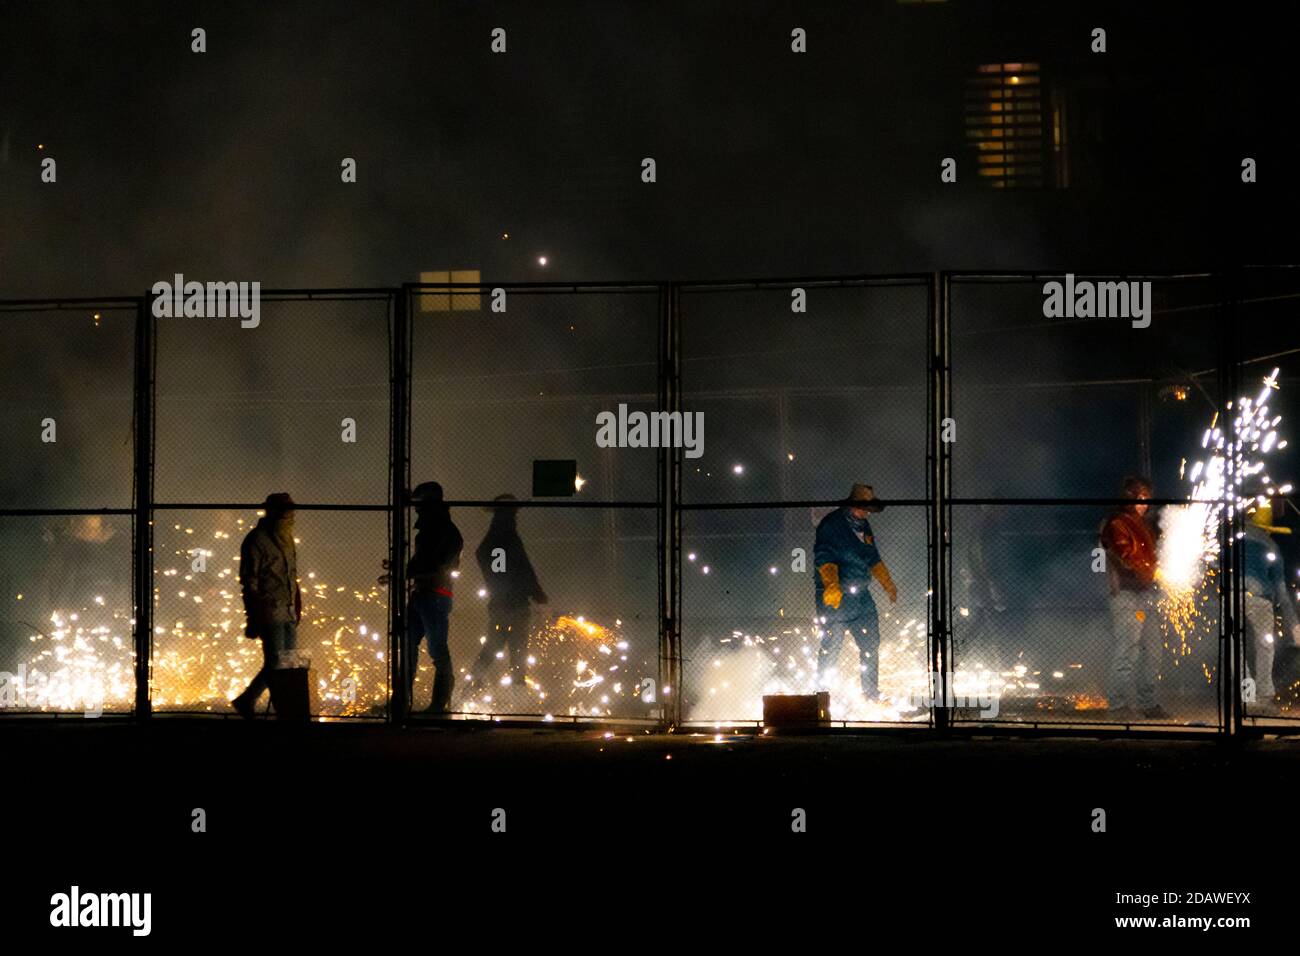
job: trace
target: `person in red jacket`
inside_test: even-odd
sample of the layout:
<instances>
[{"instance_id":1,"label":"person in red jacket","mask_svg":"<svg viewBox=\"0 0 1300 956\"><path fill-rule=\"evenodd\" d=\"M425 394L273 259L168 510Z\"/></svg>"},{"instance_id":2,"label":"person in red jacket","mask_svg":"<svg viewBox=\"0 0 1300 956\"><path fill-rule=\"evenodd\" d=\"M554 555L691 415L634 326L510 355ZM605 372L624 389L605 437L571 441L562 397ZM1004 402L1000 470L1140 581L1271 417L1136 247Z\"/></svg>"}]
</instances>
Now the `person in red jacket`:
<instances>
[{"instance_id":1,"label":"person in red jacket","mask_svg":"<svg viewBox=\"0 0 1300 956\"><path fill-rule=\"evenodd\" d=\"M1160 643L1157 621L1157 550L1158 530L1151 516L1149 500L1154 488L1147 478L1129 476L1123 482L1123 497L1134 500L1109 515L1101 527L1101 543L1105 550L1109 585L1112 629L1115 641L1109 677L1108 700L1111 718L1120 721L1131 719L1134 696L1138 710L1145 719L1158 720L1169 716L1155 699L1156 674Z\"/></svg>"}]
</instances>

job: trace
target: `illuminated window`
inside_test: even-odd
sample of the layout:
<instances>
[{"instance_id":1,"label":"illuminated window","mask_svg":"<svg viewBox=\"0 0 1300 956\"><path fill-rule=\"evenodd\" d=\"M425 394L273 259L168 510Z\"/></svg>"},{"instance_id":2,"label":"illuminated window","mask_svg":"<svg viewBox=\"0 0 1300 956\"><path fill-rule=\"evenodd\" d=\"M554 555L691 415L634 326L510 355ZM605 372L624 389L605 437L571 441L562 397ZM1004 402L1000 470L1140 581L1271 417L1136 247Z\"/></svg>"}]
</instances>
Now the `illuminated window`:
<instances>
[{"instance_id":1,"label":"illuminated window","mask_svg":"<svg viewBox=\"0 0 1300 956\"><path fill-rule=\"evenodd\" d=\"M449 288L443 289L421 289L415 297L420 312L477 311L481 308L480 294L482 290L473 288L453 290ZM449 270L447 271L424 271L419 274L419 280L421 284L454 283L474 283L480 281L480 270Z\"/></svg>"},{"instance_id":2,"label":"illuminated window","mask_svg":"<svg viewBox=\"0 0 1300 956\"><path fill-rule=\"evenodd\" d=\"M965 139L975 152L977 176L985 183L996 188L1016 188L1066 185L1064 104L1061 98L1044 92L1039 63L999 63L979 66L975 74L967 79L964 92Z\"/></svg>"}]
</instances>

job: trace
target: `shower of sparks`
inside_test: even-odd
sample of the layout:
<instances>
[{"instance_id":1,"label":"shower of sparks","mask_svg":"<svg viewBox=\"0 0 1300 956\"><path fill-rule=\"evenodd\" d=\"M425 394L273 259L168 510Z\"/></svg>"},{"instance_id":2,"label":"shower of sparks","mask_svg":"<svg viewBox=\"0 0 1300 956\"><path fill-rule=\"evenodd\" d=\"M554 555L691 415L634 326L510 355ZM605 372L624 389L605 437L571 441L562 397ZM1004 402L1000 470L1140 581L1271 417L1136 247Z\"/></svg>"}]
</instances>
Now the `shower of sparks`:
<instances>
[{"instance_id":1,"label":"shower of sparks","mask_svg":"<svg viewBox=\"0 0 1300 956\"><path fill-rule=\"evenodd\" d=\"M1238 512L1248 509L1257 498L1243 493L1249 482L1260 485L1259 503L1276 493L1263 458L1280 445L1277 430L1282 416L1270 414L1269 401L1278 387L1276 367L1263 381L1259 393L1228 404L1227 411L1233 416L1230 428L1221 428L1217 411L1202 436L1201 445L1204 453L1182 476L1191 486L1188 504L1167 508L1162 512L1158 564L1163 595L1159 601L1166 648L1173 654L1175 666L1192 652L1191 639L1200 640L1201 623L1207 619L1202 611L1216 596L1220 527Z\"/></svg>"},{"instance_id":2,"label":"shower of sparks","mask_svg":"<svg viewBox=\"0 0 1300 956\"><path fill-rule=\"evenodd\" d=\"M173 527L187 541L155 570L155 620L151 694L154 707L163 710L230 712L229 701L244 689L263 664L260 643L243 636L244 618L238 580L238 543L252 523L240 517L234 534L218 529L209 544L197 545L193 528ZM387 590L376 586L358 590L326 582L310 570L299 579L303 594L303 615L298 631L298 651L310 660L319 712L331 716L382 715L387 699ZM101 596L75 611L54 611L48 628L33 629L30 639L36 651L26 668L51 677L26 695L25 708L42 711L80 711L93 701L101 702L104 710L127 710L134 703L134 650L131 636L134 623L128 611L107 609ZM190 569L201 554L208 569L197 574Z\"/></svg>"},{"instance_id":3,"label":"shower of sparks","mask_svg":"<svg viewBox=\"0 0 1300 956\"><path fill-rule=\"evenodd\" d=\"M197 542L194 529L176 525L168 531L180 540L155 570L155 623L150 697L156 709L231 713L230 700L245 688L264 662L259 641L243 637L244 619L238 576L238 543L256 519L237 518L233 530L215 530L210 541ZM633 656L619 618L610 628L577 614L547 620L531 634L526 678L515 688L506 680L477 684L468 667L457 668L462 679L452 709L483 715L506 713L603 717L625 715L643 717L663 699L641 698L644 678L656 673L657 661ZM298 652L310 661L314 712L330 717L383 715L389 699L388 590L378 585L358 589L330 582L304 564L299 578L304 610L298 629ZM5 688L10 694L22 690L21 708L36 711L130 710L134 702L134 622L128 609L109 608L100 594L75 609L54 611L45 627L28 623L33 653L26 664L24 686ZM434 669L423 652L417 664L415 697L428 697ZM191 569L201 555L207 568L199 573Z\"/></svg>"},{"instance_id":4,"label":"shower of sparks","mask_svg":"<svg viewBox=\"0 0 1300 956\"><path fill-rule=\"evenodd\" d=\"M928 704L938 691L930 689L925 612L913 615L883 609L880 613L881 640L878 665L878 700L868 700L861 691L858 651L851 637L846 636L838 658L818 677L818 656L823 630L818 621L810 620L807 625L777 625L765 634L736 630L711 642L705 655L689 662L694 691L687 703L686 719L691 722L713 722L719 727L762 719L762 696L830 691L830 716L833 721L888 722L920 720L928 717ZM1039 694L1041 673L1022 663L1003 669L990 669L975 660L953 672L950 689L952 697L976 707L975 700L1000 701L1005 697Z\"/></svg>"},{"instance_id":5,"label":"shower of sparks","mask_svg":"<svg viewBox=\"0 0 1300 956\"><path fill-rule=\"evenodd\" d=\"M645 678L653 674L650 661L633 659L629 641L622 632L622 620L617 618L612 628L597 623L582 615L560 615L535 628L530 635L524 680L515 684L508 678L474 673L469 665L458 669L465 696L459 707L469 713L565 714L574 717L611 717L623 712L646 717L650 699L642 696Z\"/></svg>"}]
</instances>

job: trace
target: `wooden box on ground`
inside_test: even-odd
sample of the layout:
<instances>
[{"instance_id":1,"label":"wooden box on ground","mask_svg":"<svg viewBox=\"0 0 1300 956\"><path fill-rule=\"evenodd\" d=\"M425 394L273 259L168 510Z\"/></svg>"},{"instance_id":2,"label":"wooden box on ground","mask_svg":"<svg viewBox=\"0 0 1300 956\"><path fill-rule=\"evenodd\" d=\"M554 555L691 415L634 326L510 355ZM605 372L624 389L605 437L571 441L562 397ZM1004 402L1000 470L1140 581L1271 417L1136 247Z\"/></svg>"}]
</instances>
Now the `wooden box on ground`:
<instances>
[{"instance_id":1,"label":"wooden box on ground","mask_svg":"<svg viewBox=\"0 0 1300 956\"><path fill-rule=\"evenodd\" d=\"M829 692L820 692L815 694L805 695L764 695L763 700L763 724L774 729L830 727Z\"/></svg>"}]
</instances>

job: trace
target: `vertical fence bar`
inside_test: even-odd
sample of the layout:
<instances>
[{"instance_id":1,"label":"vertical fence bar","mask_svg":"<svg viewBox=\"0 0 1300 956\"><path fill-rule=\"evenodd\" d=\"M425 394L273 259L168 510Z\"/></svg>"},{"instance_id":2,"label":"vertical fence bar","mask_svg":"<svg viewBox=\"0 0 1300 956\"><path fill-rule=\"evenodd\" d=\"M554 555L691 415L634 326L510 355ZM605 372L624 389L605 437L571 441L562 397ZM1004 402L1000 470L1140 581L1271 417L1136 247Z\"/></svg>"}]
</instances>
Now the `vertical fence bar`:
<instances>
[{"instance_id":1,"label":"vertical fence bar","mask_svg":"<svg viewBox=\"0 0 1300 956\"><path fill-rule=\"evenodd\" d=\"M1244 548L1239 546L1239 535L1244 529L1243 513L1234 505L1237 497L1237 472L1235 451L1228 455L1224 505L1231 508L1226 521L1222 521L1221 559L1220 670L1222 710L1220 731L1231 738L1241 733L1243 725L1243 708L1241 676L1244 672ZM1219 329L1220 359L1220 399L1222 403L1232 402L1232 407L1223 409L1224 431L1230 430L1233 417L1241 412L1236 402L1241 393L1241 359L1237 326L1239 317L1240 272L1234 269L1223 273L1218 284L1226 314L1220 316ZM1236 441L1236 429L1229 432Z\"/></svg>"},{"instance_id":2,"label":"vertical fence bar","mask_svg":"<svg viewBox=\"0 0 1300 956\"><path fill-rule=\"evenodd\" d=\"M673 447L661 450L660 501L660 517L662 541L661 564L660 686L663 690L663 729L671 730L681 724L683 692L682 679L680 554L681 550L681 448ZM676 412L681 410L680 354L680 332L681 312L680 289L676 284L667 284L661 290L660 381L660 406L663 411Z\"/></svg>"},{"instance_id":3,"label":"vertical fence bar","mask_svg":"<svg viewBox=\"0 0 1300 956\"><path fill-rule=\"evenodd\" d=\"M928 476L930 560L929 572L930 660L931 679L937 702L932 712L936 729L945 730L951 725L950 699L951 643L950 570L951 525L950 446L944 439L945 423L951 416L951 403L949 353L949 306L950 278L945 272L932 274L928 298L930 386L929 391L929 472Z\"/></svg>"},{"instance_id":4,"label":"vertical fence bar","mask_svg":"<svg viewBox=\"0 0 1300 956\"><path fill-rule=\"evenodd\" d=\"M147 720L151 715L150 679L153 625L153 537L152 530L154 419L154 319L149 308L149 298L138 299L135 323L133 385L134 491L133 580L134 630L133 634L135 691L134 714L137 720Z\"/></svg>"},{"instance_id":5,"label":"vertical fence bar","mask_svg":"<svg viewBox=\"0 0 1300 956\"><path fill-rule=\"evenodd\" d=\"M410 306L411 288L405 284L393 294L390 366L390 476L389 629L390 687L388 719L390 723L403 724L412 703L407 699L407 669L414 663L407 660L405 641L406 626L405 617L407 533L406 496L410 463L410 347L411 343Z\"/></svg>"}]
</instances>

